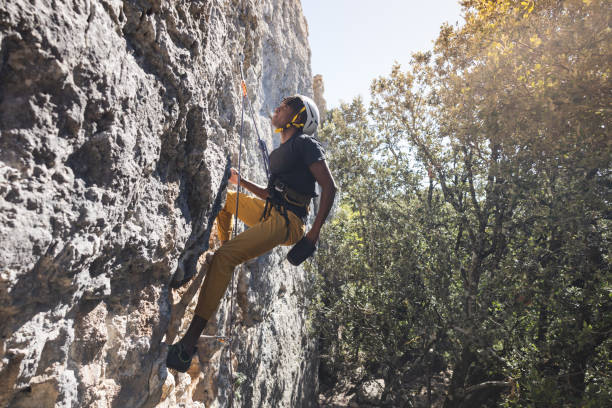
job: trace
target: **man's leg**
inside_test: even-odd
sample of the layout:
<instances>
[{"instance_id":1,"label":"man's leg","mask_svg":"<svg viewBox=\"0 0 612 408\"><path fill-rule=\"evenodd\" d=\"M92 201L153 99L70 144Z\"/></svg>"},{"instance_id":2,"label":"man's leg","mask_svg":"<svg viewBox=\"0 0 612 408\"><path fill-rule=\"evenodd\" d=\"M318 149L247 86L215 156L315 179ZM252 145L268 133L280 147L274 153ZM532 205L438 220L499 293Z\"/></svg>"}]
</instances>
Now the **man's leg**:
<instances>
[{"instance_id":1,"label":"man's leg","mask_svg":"<svg viewBox=\"0 0 612 408\"><path fill-rule=\"evenodd\" d=\"M194 316L187 331L181 340L179 341L182 345L185 352L190 356L194 354L195 348L197 344L197 341L205 328L208 321L199 316L195 315Z\"/></svg>"},{"instance_id":2,"label":"man's leg","mask_svg":"<svg viewBox=\"0 0 612 408\"><path fill-rule=\"evenodd\" d=\"M265 253L286 241L287 229L285 219L274 210L271 215L263 221L253 226L221 246L214 256L201 289L195 314L207 320L214 314L224 293L231 279L235 266Z\"/></svg>"},{"instance_id":3,"label":"man's leg","mask_svg":"<svg viewBox=\"0 0 612 408\"><path fill-rule=\"evenodd\" d=\"M265 205L265 201L240 194L238 217L246 224L252 226L248 230L222 245L214 255L201 290L195 315L185 335L179 342L186 353L192 355L200 335L204 329L208 320L215 311L228 285L235 266L247 260L263 254L282 243L286 235L286 224L284 218L274 210L266 220L260 223L259 221ZM220 239L228 239L230 235L232 218L236 207L236 192L228 192L225 206L218 216L217 221ZM296 224L292 229L292 236L295 229L299 228Z\"/></svg>"},{"instance_id":4,"label":"man's leg","mask_svg":"<svg viewBox=\"0 0 612 408\"><path fill-rule=\"evenodd\" d=\"M232 223L236 209L236 199L237 193L233 191L228 191L224 208L217 214L217 227L219 239L222 243L230 240L232 229ZM242 193L239 197L239 203L238 216L240 220L250 227L256 224L260 221L265 205L265 201L257 198L246 195Z\"/></svg>"},{"instance_id":5,"label":"man's leg","mask_svg":"<svg viewBox=\"0 0 612 408\"><path fill-rule=\"evenodd\" d=\"M170 346L167 361L167 366L184 372L188 370L198 340L207 322L215 312L226 289L236 266L245 261L265 253L279 245L291 245L297 242L304 234L304 226L301 220L293 214L289 214L290 225L288 232L285 218L272 208L271 214L262 222L256 224L225 244L215 253L201 289L194 317L185 336L176 344Z\"/></svg>"}]
</instances>

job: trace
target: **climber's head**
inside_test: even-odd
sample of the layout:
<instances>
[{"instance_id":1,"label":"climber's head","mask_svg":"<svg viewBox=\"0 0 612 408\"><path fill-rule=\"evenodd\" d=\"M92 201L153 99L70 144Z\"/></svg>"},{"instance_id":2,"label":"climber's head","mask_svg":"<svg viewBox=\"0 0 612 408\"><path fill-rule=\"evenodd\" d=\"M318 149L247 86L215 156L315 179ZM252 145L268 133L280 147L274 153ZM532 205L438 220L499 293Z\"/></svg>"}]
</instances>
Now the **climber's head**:
<instances>
[{"instance_id":1,"label":"climber's head","mask_svg":"<svg viewBox=\"0 0 612 408\"><path fill-rule=\"evenodd\" d=\"M313 100L303 95L296 95L285 98L275 110L272 119L272 125L277 128L275 132L280 132L286 129L295 128L306 134L313 134L317 129L319 121L319 112L317 107Z\"/></svg>"}]
</instances>

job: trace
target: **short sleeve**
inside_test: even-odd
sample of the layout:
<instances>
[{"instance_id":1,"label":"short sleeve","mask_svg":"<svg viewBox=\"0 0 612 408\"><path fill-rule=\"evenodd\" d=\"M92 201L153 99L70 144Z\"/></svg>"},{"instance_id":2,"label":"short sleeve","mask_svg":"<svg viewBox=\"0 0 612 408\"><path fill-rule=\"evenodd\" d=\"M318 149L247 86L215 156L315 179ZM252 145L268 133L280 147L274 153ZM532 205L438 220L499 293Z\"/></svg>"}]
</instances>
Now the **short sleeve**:
<instances>
[{"instance_id":1,"label":"short sleeve","mask_svg":"<svg viewBox=\"0 0 612 408\"><path fill-rule=\"evenodd\" d=\"M325 152L319 141L312 137L302 135L299 141L299 150L303 161L306 166L309 166L313 163L318 161L325 160Z\"/></svg>"}]
</instances>

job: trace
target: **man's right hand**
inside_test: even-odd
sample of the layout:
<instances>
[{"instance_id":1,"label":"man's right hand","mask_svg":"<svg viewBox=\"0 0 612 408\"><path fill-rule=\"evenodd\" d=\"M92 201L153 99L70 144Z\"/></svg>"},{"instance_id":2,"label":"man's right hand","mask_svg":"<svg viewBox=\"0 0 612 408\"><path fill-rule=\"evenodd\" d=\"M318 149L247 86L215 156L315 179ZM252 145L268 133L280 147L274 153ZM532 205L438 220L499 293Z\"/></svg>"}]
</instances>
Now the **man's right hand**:
<instances>
[{"instance_id":1,"label":"man's right hand","mask_svg":"<svg viewBox=\"0 0 612 408\"><path fill-rule=\"evenodd\" d=\"M229 180L230 183L236 185L238 184L238 180L239 174L237 170L233 168L230 169L231 174Z\"/></svg>"}]
</instances>

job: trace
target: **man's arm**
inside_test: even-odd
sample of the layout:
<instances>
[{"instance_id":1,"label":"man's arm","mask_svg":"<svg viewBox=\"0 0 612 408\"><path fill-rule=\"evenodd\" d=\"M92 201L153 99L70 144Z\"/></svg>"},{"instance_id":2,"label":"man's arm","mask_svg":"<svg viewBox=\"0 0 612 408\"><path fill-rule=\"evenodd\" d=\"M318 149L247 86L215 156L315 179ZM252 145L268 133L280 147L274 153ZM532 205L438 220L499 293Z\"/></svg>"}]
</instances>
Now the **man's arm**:
<instances>
[{"instance_id":1,"label":"man's arm","mask_svg":"<svg viewBox=\"0 0 612 408\"><path fill-rule=\"evenodd\" d=\"M308 168L322 189L319 209L317 213L312 227L306 235L307 239L314 243L318 241L321 228L325 221L332 207L337 189L335 182L324 159L313 163Z\"/></svg>"},{"instance_id":2,"label":"man's arm","mask_svg":"<svg viewBox=\"0 0 612 408\"><path fill-rule=\"evenodd\" d=\"M240 185L244 188L258 197L264 200L268 199L269 193L267 189L253 183L244 178L240 178ZM231 174L229 181L232 184L237 185L238 181L239 173L234 168L230 168Z\"/></svg>"}]
</instances>

